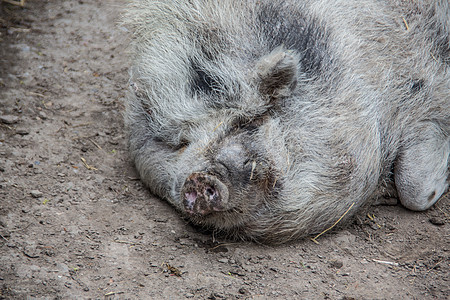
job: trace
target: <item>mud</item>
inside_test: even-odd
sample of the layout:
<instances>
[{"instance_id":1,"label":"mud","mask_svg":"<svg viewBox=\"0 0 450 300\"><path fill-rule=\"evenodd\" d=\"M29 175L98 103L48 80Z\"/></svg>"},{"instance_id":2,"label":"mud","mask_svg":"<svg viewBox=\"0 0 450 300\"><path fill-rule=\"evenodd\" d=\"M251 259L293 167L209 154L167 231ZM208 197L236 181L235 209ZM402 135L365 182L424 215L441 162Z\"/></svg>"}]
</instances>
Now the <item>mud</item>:
<instances>
[{"instance_id":1,"label":"mud","mask_svg":"<svg viewBox=\"0 0 450 300\"><path fill-rule=\"evenodd\" d=\"M27 0L25 9L5 3L0 3L0 299L143 299L147 298L240 299L443 299L450 297L449 280L449 195L444 196L432 209L422 213L408 211L398 205L371 206L367 215L360 214L354 222L318 237L318 245L309 239L282 246L269 247L251 243L231 243L192 227L165 202L152 196L140 182L127 154L122 119L123 99L128 82L127 52L129 33L116 22L126 1L114 0L45 1Z\"/></svg>"}]
</instances>

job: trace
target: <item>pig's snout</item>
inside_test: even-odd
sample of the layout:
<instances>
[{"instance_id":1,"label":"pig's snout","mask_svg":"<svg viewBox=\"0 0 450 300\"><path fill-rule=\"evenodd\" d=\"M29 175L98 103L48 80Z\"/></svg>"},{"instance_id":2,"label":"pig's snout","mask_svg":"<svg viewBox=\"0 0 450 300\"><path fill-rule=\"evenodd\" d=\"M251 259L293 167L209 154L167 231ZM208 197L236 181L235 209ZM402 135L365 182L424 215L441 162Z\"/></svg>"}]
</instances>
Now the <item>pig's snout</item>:
<instances>
[{"instance_id":1,"label":"pig's snout","mask_svg":"<svg viewBox=\"0 0 450 300\"><path fill-rule=\"evenodd\" d=\"M186 180L182 189L181 195L185 210L188 214L205 216L213 212L226 210L229 196L228 188L215 176L204 173L192 173Z\"/></svg>"}]
</instances>

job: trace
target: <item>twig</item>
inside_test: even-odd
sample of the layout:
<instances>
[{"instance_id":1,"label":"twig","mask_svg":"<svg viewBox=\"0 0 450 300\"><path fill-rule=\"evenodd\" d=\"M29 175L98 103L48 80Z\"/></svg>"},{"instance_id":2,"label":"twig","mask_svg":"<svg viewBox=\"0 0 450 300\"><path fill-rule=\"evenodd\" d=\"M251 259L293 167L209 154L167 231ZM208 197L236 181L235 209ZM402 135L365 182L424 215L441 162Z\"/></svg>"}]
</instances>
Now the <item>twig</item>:
<instances>
[{"instance_id":1,"label":"twig","mask_svg":"<svg viewBox=\"0 0 450 300\"><path fill-rule=\"evenodd\" d=\"M28 92L27 94L29 95L36 96L40 97L45 98L45 95L39 93L33 92Z\"/></svg>"},{"instance_id":2,"label":"twig","mask_svg":"<svg viewBox=\"0 0 450 300\"><path fill-rule=\"evenodd\" d=\"M0 234L1 239L2 238L7 242L9 242L9 240L4 237L4 236Z\"/></svg>"},{"instance_id":3,"label":"twig","mask_svg":"<svg viewBox=\"0 0 450 300\"><path fill-rule=\"evenodd\" d=\"M99 144L92 140L93 139L88 138L89 141L95 145L98 149L103 150Z\"/></svg>"},{"instance_id":4,"label":"twig","mask_svg":"<svg viewBox=\"0 0 450 300\"><path fill-rule=\"evenodd\" d=\"M23 7L25 4L25 0L2 0L2 1L13 5L17 5Z\"/></svg>"},{"instance_id":5,"label":"twig","mask_svg":"<svg viewBox=\"0 0 450 300\"><path fill-rule=\"evenodd\" d=\"M377 228L381 228L381 226L375 221L375 217L374 215L370 216L369 212L367 215L367 217L373 222L375 222L373 223L379 227Z\"/></svg>"},{"instance_id":6,"label":"twig","mask_svg":"<svg viewBox=\"0 0 450 300\"><path fill-rule=\"evenodd\" d=\"M450 217L449 216L448 214L439 207L437 207L438 209L439 210L443 213L446 218Z\"/></svg>"},{"instance_id":7,"label":"twig","mask_svg":"<svg viewBox=\"0 0 450 300\"><path fill-rule=\"evenodd\" d=\"M89 170L98 170L98 169L87 164L86 160L82 157L81 156L81 160L86 168Z\"/></svg>"},{"instance_id":8,"label":"twig","mask_svg":"<svg viewBox=\"0 0 450 300\"><path fill-rule=\"evenodd\" d=\"M425 275L426 276L435 268L443 261L441 260L437 262L433 267L428 270L427 271Z\"/></svg>"},{"instance_id":9,"label":"twig","mask_svg":"<svg viewBox=\"0 0 450 300\"><path fill-rule=\"evenodd\" d=\"M34 259L35 258L39 258L40 256L39 255L35 255L29 254L24 251L22 251L23 254L28 257Z\"/></svg>"},{"instance_id":10,"label":"twig","mask_svg":"<svg viewBox=\"0 0 450 300\"><path fill-rule=\"evenodd\" d=\"M250 178L249 180L251 181L253 177L254 171L256 167L256 161L253 161L252 163L252 167L251 171Z\"/></svg>"},{"instance_id":11,"label":"twig","mask_svg":"<svg viewBox=\"0 0 450 300\"><path fill-rule=\"evenodd\" d=\"M3 127L4 127L10 130L13 130L13 128L7 125L3 124L0 123L0 126Z\"/></svg>"},{"instance_id":12,"label":"twig","mask_svg":"<svg viewBox=\"0 0 450 300\"><path fill-rule=\"evenodd\" d=\"M114 240L114 242L119 243L133 245L133 246L138 244L142 244L140 243L132 242L120 240Z\"/></svg>"},{"instance_id":13,"label":"twig","mask_svg":"<svg viewBox=\"0 0 450 300\"><path fill-rule=\"evenodd\" d=\"M402 18L404 23L407 31L409 31L409 27L407 22L405 18L403 16Z\"/></svg>"},{"instance_id":14,"label":"twig","mask_svg":"<svg viewBox=\"0 0 450 300\"><path fill-rule=\"evenodd\" d=\"M85 126L91 125L93 123L89 122L86 122L88 123L84 123L73 125L72 128L80 127ZM94 136L96 136L95 134Z\"/></svg>"},{"instance_id":15,"label":"twig","mask_svg":"<svg viewBox=\"0 0 450 300\"><path fill-rule=\"evenodd\" d=\"M350 210L354 205L355 203L354 201L351 205L339 219L330 227L323 231L313 238L310 239L317 244L318 244L317 239L319 237L325 233L330 230L338 224L342 219Z\"/></svg>"},{"instance_id":16,"label":"twig","mask_svg":"<svg viewBox=\"0 0 450 300\"><path fill-rule=\"evenodd\" d=\"M165 266L169 272L173 275L180 277L181 277L182 273L178 268L172 266L168 263L163 263L162 266Z\"/></svg>"},{"instance_id":17,"label":"twig","mask_svg":"<svg viewBox=\"0 0 450 300\"><path fill-rule=\"evenodd\" d=\"M233 245L233 243L222 243L224 244L219 244L209 249L210 250L214 250L220 247L223 247Z\"/></svg>"},{"instance_id":18,"label":"twig","mask_svg":"<svg viewBox=\"0 0 450 300\"><path fill-rule=\"evenodd\" d=\"M117 294L121 294L125 293L121 291L116 292L112 291L114 292L109 292L103 295L105 296L109 296Z\"/></svg>"},{"instance_id":19,"label":"twig","mask_svg":"<svg viewBox=\"0 0 450 300\"><path fill-rule=\"evenodd\" d=\"M430 52L431 55L434 60L439 63L439 62L433 54L433 53Z\"/></svg>"},{"instance_id":20,"label":"twig","mask_svg":"<svg viewBox=\"0 0 450 300\"><path fill-rule=\"evenodd\" d=\"M272 186L273 190L275 188L278 178L279 177L275 177L275 179Z\"/></svg>"},{"instance_id":21,"label":"twig","mask_svg":"<svg viewBox=\"0 0 450 300\"><path fill-rule=\"evenodd\" d=\"M214 133L223 122L222 120L214 129L213 131Z\"/></svg>"},{"instance_id":22,"label":"twig","mask_svg":"<svg viewBox=\"0 0 450 300\"><path fill-rule=\"evenodd\" d=\"M399 264L395 262L385 261L374 259L373 260L373 261L378 263L385 264L389 265L398 266Z\"/></svg>"},{"instance_id":23,"label":"twig","mask_svg":"<svg viewBox=\"0 0 450 300\"><path fill-rule=\"evenodd\" d=\"M30 223L25 226L25 227L12 230L9 231L10 233L13 232L21 231L26 229L34 223Z\"/></svg>"}]
</instances>

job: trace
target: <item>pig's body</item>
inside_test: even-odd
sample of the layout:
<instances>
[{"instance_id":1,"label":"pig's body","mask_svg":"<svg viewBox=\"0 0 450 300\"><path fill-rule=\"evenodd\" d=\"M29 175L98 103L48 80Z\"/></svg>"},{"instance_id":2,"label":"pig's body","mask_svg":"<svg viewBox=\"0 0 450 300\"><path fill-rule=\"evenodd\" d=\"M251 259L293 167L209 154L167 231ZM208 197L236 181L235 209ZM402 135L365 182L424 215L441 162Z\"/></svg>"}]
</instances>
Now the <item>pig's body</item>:
<instances>
[{"instance_id":1,"label":"pig's body","mask_svg":"<svg viewBox=\"0 0 450 300\"><path fill-rule=\"evenodd\" d=\"M448 187L448 166L450 146L450 94L449 3L443 0L420 5L407 1L248 1L232 0L152 1L138 1L128 10L125 19L135 34L134 63L131 73L132 90L126 104L126 119L131 154L143 181L157 195L167 200L195 223L211 227L238 237L278 243L321 231L335 222L353 205L345 218L350 216L359 208L379 196L386 186L394 180L400 201L409 209L423 210L435 203Z\"/></svg>"}]
</instances>

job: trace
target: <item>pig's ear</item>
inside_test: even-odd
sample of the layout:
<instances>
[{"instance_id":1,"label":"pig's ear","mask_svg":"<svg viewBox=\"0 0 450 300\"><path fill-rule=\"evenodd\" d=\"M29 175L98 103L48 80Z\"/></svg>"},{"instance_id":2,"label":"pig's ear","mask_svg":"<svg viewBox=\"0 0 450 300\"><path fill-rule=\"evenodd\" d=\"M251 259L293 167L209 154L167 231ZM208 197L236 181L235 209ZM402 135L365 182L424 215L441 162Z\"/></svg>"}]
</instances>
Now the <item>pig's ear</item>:
<instances>
[{"instance_id":1,"label":"pig's ear","mask_svg":"<svg viewBox=\"0 0 450 300\"><path fill-rule=\"evenodd\" d=\"M297 78L299 59L298 54L294 51L284 49L282 46L275 49L269 54L260 58L256 66L257 78L259 85L259 89L261 94L268 97L270 101L289 96L295 88L297 83Z\"/></svg>"}]
</instances>

